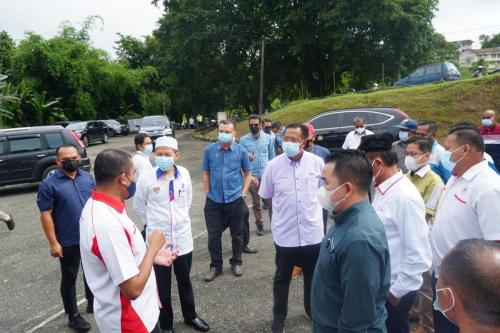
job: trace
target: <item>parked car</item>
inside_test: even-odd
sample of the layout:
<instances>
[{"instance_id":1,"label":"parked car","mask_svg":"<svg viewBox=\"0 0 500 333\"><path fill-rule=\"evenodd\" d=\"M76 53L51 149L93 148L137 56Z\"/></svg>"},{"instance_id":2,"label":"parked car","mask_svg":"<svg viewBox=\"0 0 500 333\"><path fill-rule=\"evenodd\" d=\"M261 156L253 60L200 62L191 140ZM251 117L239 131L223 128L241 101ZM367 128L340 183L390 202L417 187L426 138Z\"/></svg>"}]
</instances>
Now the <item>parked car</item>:
<instances>
[{"instance_id":1,"label":"parked car","mask_svg":"<svg viewBox=\"0 0 500 333\"><path fill-rule=\"evenodd\" d=\"M164 116L148 116L143 118L139 129L139 133L145 133L153 139L155 139L161 136L168 136L175 137L175 131L172 127L168 117Z\"/></svg>"},{"instance_id":2,"label":"parked car","mask_svg":"<svg viewBox=\"0 0 500 333\"><path fill-rule=\"evenodd\" d=\"M53 174L57 168L55 161L56 155L56 148L63 144L72 144L77 147L81 157L80 168L90 172L90 161L88 157L84 146L75 133L60 126L39 126L37 127L30 127L6 129L0 130L0 186L33 182L38 182Z\"/></svg>"},{"instance_id":3,"label":"parked car","mask_svg":"<svg viewBox=\"0 0 500 333\"><path fill-rule=\"evenodd\" d=\"M129 134L130 130L128 124L122 124L117 121L113 119L110 119L106 120L101 120L104 122L108 125L109 131L109 136L112 137L116 135L121 135L125 136Z\"/></svg>"},{"instance_id":4,"label":"parked car","mask_svg":"<svg viewBox=\"0 0 500 333\"><path fill-rule=\"evenodd\" d=\"M402 121L408 117L402 110L385 107L379 108L342 109L327 111L319 114L306 121L315 128L315 139L317 144L325 147L332 151L341 149L347 134L354 129L353 120L356 116L365 119L366 123L366 128L375 133L390 132L393 136L395 140L398 136L399 130L393 126L399 125Z\"/></svg>"},{"instance_id":5,"label":"parked car","mask_svg":"<svg viewBox=\"0 0 500 333\"><path fill-rule=\"evenodd\" d=\"M417 85L436 82L443 81L441 80L447 81L460 80L461 78L460 73L454 64L449 62L440 62L442 63L437 63L423 66L418 68L409 75L395 82L394 86L408 86Z\"/></svg>"},{"instance_id":6,"label":"parked car","mask_svg":"<svg viewBox=\"0 0 500 333\"><path fill-rule=\"evenodd\" d=\"M70 121L59 121L55 122L51 125L59 125L63 127L65 127L71 123Z\"/></svg>"},{"instance_id":7,"label":"parked car","mask_svg":"<svg viewBox=\"0 0 500 333\"><path fill-rule=\"evenodd\" d=\"M72 130L80 139L83 143L86 148L91 144L99 142L105 143L109 143L109 129L106 123L102 121L83 121L69 124L66 128Z\"/></svg>"},{"instance_id":8,"label":"parked car","mask_svg":"<svg viewBox=\"0 0 500 333\"><path fill-rule=\"evenodd\" d=\"M142 121L142 117L141 119L129 119L127 120L127 124L129 128L130 133L131 133L135 134L139 132L140 125Z\"/></svg>"}]
</instances>

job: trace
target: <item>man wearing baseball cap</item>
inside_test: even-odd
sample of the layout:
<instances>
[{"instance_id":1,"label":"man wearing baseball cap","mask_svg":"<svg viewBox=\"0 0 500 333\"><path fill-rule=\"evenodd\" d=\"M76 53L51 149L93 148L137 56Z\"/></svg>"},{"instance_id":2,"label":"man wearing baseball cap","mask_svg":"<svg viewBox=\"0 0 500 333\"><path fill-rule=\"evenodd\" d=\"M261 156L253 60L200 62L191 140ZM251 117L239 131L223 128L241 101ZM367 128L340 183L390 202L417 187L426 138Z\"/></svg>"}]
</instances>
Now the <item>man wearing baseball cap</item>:
<instances>
[{"instance_id":1,"label":"man wearing baseball cap","mask_svg":"<svg viewBox=\"0 0 500 333\"><path fill-rule=\"evenodd\" d=\"M392 150L397 156L397 167L404 173L409 172L404 163L405 159L406 143L409 138L415 136L417 131L418 123L413 119L409 118L404 120L398 125L394 127L399 128L399 140L392 144Z\"/></svg>"},{"instance_id":2,"label":"man wearing baseball cap","mask_svg":"<svg viewBox=\"0 0 500 333\"><path fill-rule=\"evenodd\" d=\"M172 243L172 251L179 254L172 266L176 277L184 322L199 331L204 332L209 331L209 327L205 321L198 316L195 309L193 289L190 279L190 273L192 262L193 241L189 211L192 201L192 185L189 171L185 168L175 164L179 157L178 142L175 138L163 136L157 139L155 143L155 158L156 168L145 172L139 180L134 201L134 210L138 216L147 227L146 232L148 237L152 230L158 229L164 232L167 241ZM171 280L172 268L159 265L154 266L159 295L162 306L160 310L159 322L163 333L171 333L173 326L173 312L171 298Z\"/></svg>"}]
</instances>

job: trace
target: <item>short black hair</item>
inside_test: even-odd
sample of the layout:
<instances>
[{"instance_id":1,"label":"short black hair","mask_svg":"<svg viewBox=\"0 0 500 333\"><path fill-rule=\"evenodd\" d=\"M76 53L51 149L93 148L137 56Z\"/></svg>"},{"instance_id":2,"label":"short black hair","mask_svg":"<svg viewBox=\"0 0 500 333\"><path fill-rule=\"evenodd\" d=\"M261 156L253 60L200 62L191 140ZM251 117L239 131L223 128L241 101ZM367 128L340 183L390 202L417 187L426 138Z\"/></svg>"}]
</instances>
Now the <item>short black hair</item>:
<instances>
[{"instance_id":1,"label":"short black hair","mask_svg":"<svg viewBox=\"0 0 500 333\"><path fill-rule=\"evenodd\" d=\"M306 140L309 135L309 131L308 129L305 125L298 123L294 123L287 125L285 131L289 129L300 129L302 138Z\"/></svg>"},{"instance_id":2,"label":"short black hair","mask_svg":"<svg viewBox=\"0 0 500 333\"><path fill-rule=\"evenodd\" d=\"M143 145L146 138L150 138L150 136L144 133L139 133L134 137L134 141L135 147L137 150L139 145Z\"/></svg>"},{"instance_id":3,"label":"short black hair","mask_svg":"<svg viewBox=\"0 0 500 333\"><path fill-rule=\"evenodd\" d=\"M363 193L368 193L372 180L372 170L371 163L363 152L356 150L343 150L330 154L326 159L326 163L335 163L334 172L341 183L350 182L356 186L358 192Z\"/></svg>"},{"instance_id":4,"label":"short black hair","mask_svg":"<svg viewBox=\"0 0 500 333\"><path fill-rule=\"evenodd\" d=\"M235 125L233 121L229 119L224 119L219 122L219 126L222 125L232 125L233 129L235 128Z\"/></svg>"},{"instance_id":5,"label":"short black hair","mask_svg":"<svg viewBox=\"0 0 500 333\"><path fill-rule=\"evenodd\" d=\"M273 123L272 122L272 120L268 118L264 118L263 120L262 118L262 123L269 122Z\"/></svg>"},{"instance_id":6,"label":"short black hair","mask_svg":"<svg viewBox=\"0 0 500 333\"><path fill-rule=\"evenodd\" d=\"M105 184L112 182L117 177L123 173L127 173L133 162L130 154L124 151L116 149L106 149L99 153L96 158L94 165L94 170L96 185Z\"/></svg>"},{"instance_id":7,"label":"short black hair","mask_svg":"<svg viewBox=\"0 0 500 333\"><path fill-rule=\"evenodd\" d=\"M79 152L77 147L76 146L76 145L69 143L65 143L67 144L63 144L59 146L56 150L56 157L59 157L59 153L60 149L69 148L74 148L77 152L77 153Z\"/></svg>"},{"instance_id":8,"label":"short black hair","mask_svg":"<svg viewBox=\"0 0 500 333\"><path fill-rule=\"evenodd\" d=\"M281 122L277 121L278 122L274 122L271 127L273 129L277 128L281 129L282 125Z\"/></svg>"},{"instance_id":9,"label":"short black hair","mask_svg":"<svg viewBox=\"0 0 500 333\"><path fill-rule=\"evenodd\" d=\"M410 138L409 138L406 143L406 147L410 144L415 144L419 147L417 148L424 153L428 153L432 152L433 140L427 137L421 137L415 136Z\"/></svg>"},{"instance_id":10,"label":"short black hair","mask_svg":"<svg viewBox=\"0 0 500 333\"><path fill-rule=\"evenodd\" d=\"M261 121L261 117L257 114L251 114L248 119L249 121L252 120L259 120L260 123Z\"/></svg>"},{"instance_id":11,"label":"short black hair","mask_svg":"<svg viewBox=\"0 0 500 333\"><path fill-rule=\"evenodd\" d=\"M397 154L393 151L391 150L389 151L388 151L367 152L366 155L370 160L374 160L376 158L380 158L386 166L393 166L397 164L398 160Z\"/></svg>"},{"instance_id":12,"label":"short black hair","mask_svg":"<svg viewBox=\"0 0 500 333\"><path fill-rule=\"evenodd\" d=\"M430 131L433 133L437 133L438 131L438 127L436 123L434 121L430 120L426 120L418 122L418 126L428 126Z\"/></svg>"},{"instance_id":13,"label":"short black hair","mask_svg":"<svg viewBox=\"0 0 500 333\"><path fill-rule=\"evenodd\" d=\"M500 275L500 264L495 260L500 254L500 244L494 241L488 241L481 239L467 239L459 242L444 258L441 264L440 271L440 276L445 283L444 287L450 287L452 291L460 296L465 312L476 322L482 325L494 327L500 326L500 288L498 288L498 279Z\"/></svg>"},{"instance_id":14,"label":"short black hair","mask_svg":"<svg viewBox=\"0 0 500 333\"><path fill-rule=\"evenodd\" d=\"M484 153L485 149L483 137L480 133L479 129L473 123L467 122L464 122L453 125L449 130L449 135L455 135L457 142L461 145L468 144L475 148L479 152Z\"/></svg>"}]
</instances>

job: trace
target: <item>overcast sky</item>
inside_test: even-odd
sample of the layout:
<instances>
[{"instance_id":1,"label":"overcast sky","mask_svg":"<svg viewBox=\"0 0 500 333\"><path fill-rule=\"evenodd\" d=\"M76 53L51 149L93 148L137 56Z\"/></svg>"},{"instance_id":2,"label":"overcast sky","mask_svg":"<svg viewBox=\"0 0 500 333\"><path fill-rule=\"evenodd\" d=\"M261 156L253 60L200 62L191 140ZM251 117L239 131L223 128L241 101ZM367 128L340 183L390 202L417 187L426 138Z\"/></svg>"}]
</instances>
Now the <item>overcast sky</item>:
<instances>
[{"instance_id":1,"label":"overcast sky","mask_svg":"<svg viewBox=\"0 0 500 333\"><path fill-rule=\"evenodd\" d=\"M104 49L113 54L118 32L139 37L150 34L155 27L159 18L162 14L162 9L151 5L151 0L5 0L0 0L0 30L6 30L17 42L21 39L26 31L33 31L46 37L50 37L57 33L61 22L68 21L78 26L87 17L91 15L98 15L103 18L104 24L101 29L96 29L90 34L95 47ZM443 33L448 41L467 39L471 39L475 41L474 47L479 48L478 38L480 34L491 34L500 32L500 0L440 0L439 9L433 22L436 29L439 33Z\"/></svg>"}]
</instances>

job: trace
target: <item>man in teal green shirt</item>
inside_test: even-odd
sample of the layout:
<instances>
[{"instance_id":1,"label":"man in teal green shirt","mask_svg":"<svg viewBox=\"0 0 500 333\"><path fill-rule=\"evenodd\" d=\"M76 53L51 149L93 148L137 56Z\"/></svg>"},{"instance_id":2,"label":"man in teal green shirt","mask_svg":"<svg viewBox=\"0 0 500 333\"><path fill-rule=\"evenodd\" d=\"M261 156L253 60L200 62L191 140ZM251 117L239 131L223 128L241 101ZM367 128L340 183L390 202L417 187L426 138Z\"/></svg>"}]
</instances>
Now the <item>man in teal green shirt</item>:
<instances>
[{"instance_id":1,"label":"man in teal green shirt","mask_svg":"<svg viewBox=\"0 0 500 333\"><path fill-rule=\"evenodd\" d=\"M324 208L333 213L334 224L328 231L322 242L319 256L313 277L311 295L311 311L313 323L313 332L318 333L366 333L387 333L385 325L387 314L385 306L390 284L390 261L388 245L383 225L368 200L368 192L372 179L372 166L362 152L347 150L329 156L322 175L324 186L319 189L318 200Z\"/></svg>"}]
</instances>

